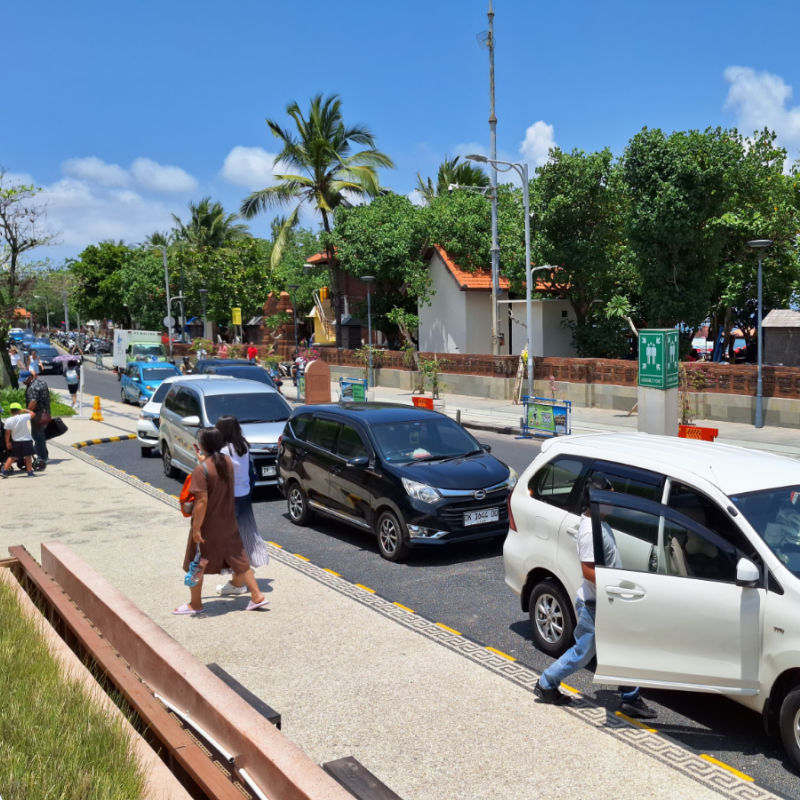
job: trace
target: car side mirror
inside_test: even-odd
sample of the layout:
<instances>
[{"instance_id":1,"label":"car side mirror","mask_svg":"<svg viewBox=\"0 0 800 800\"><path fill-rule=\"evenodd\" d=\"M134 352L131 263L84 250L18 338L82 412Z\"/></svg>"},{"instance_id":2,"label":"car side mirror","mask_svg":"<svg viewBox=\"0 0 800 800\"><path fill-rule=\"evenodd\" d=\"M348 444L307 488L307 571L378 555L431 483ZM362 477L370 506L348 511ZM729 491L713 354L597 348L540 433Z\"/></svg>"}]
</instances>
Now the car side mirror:
<instances>
[{"instance_id":1,"label":"car side mirror","mask_svg":"<svg viewBox=\"0 0 800 800\"><path fill-rule=\"evenodd\" d=\"M743 557L737 562L736 579L736 585L745 588L756 588L759 583L760 575L758 567L748 559Z\"/></svg>"},{"instance_id":2,"label":"car side mirror","mask_svg":"<svg viewBox=\"0 0 800 800\"><path fill-rule=\"evenodd\" d=\"M195 415L190 415L182 419L182 424L187 427L201 427L201 422L199 416Z\"/></svg>"},{"instance_id":3,"label":"car side mirror","mask_svg":"<svg viewBox=\"0 0 800 800\"><path fill-rule=\"evenodd\" d=\"M361 469L366 468L369 464L369 457L361 455L363 456L359 456L353 457L347 460L346 464L348 467Z\"/></svg>"},{"instance_id":4,"label":"car side mirror","mask_svg":"<svg viewBox=\"0 0 800 800\"><path fill-rule=\"evenodd\" d=\"M487 453L491 453L492 448L490 444L486 443L480 443L480 447L483 451Z\"/></svg>"}]
</instances>

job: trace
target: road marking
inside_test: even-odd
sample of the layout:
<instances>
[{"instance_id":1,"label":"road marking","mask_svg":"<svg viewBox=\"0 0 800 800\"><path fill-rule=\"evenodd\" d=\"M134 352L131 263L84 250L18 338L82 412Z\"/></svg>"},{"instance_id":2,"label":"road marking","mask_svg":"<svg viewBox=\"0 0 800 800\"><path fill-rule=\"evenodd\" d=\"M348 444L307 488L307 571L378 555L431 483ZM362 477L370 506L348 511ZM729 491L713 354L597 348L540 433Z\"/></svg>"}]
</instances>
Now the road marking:
<instances>
[{"instance_id":1,"label":"road marking","mask_svg":"<svg viewBox=\"0 0 800 800\"><path fill-rule=\"evenodd\" d=\"M337 577L341 577L341 574L331 569L327 568L322 568L323 571Z\"/></svg>"},{"instance_id":2,"label":"road marking","mask_svg":"<svg viewBox=\"0 0 800 800\"><path fill-rule=\"evenodd\" d=\"M495 648L490 646L486 646L485 650L486 649L510 661L516 661L516 658L499 650Z\"/></svg>"},{"instance_id":3,"label":"road marking","mask_svg":"<svg viewBox=\"0 0 800 800\"><path fill-rule=\"evenodd\" d=\"M615 715L623 719L629 723L639 728L651 733L658 733L657 729L652 728L636 719L629 716L620 711L616 711Z\"/></svg>"},{"instance_id":4,"label":"road marking","mask_svg":"<svg viewBox=\"0 0 800 800\"><path fill-rule=\"evenodd\" d=\"M700 758L716 765L730 772L745 781L753 782L754 778L707 754L700 754Z\"/></svg>"},{"instance_id":5,"label":"road marking","mask_svg":"<svg viewBox=\"0 0 800 800\"><path fill-rule=\"evenodd\" d=\"M436 622L435 625L444 630L448 632L458 636L463 635L458 631L442 623Z\"/></svg>"},{"instance_id":6,"label":"road marking","mask_svg":"<svg viewBox=\"0 0 800 800\"><path fill-rule=\"evenodd\" d=\"M375 594L376 592L375 590L362 584L356 582L355 586L361 589L370 593Z\"/></svg>"},{"instance_id":7,"label":"road marking","mask_svg":"<svg viewBox=\"0 0 800 800\"><path fill-rule=\"evenodd\" d=\"M570 692L576 695L580 695L580 691L562 682L560 686Z\"/></svg>"},{"instance_id":8,"label":"road marking","mask_svg":"<svg viewBox=\"0 0 800 800\"><path fill-rule=\"evenodd\" d=\"M268 541L268 544L280 549L283 549L283 546L273 541Z\"/></svg>"},{"instance_id":9,"label":"road marking","mask_svg":"<svg viewBox=\"0 0 800 800\"><path fill-rule=\"evenodd\" d=\"M305 562L310 562L310 559L300 554L296 553L295 552L294 556L299 559Z\"/></svg>"},{"instance_id":10,"label":"road marking","mask_svg":"<svg viewBox=\"0 0 800 800\"><path fill-rule=\"evenodd\" d=\"M393 605L409 613L415 613L414 610L398 602L393 602Z\"/></svg>"}]
</instances>

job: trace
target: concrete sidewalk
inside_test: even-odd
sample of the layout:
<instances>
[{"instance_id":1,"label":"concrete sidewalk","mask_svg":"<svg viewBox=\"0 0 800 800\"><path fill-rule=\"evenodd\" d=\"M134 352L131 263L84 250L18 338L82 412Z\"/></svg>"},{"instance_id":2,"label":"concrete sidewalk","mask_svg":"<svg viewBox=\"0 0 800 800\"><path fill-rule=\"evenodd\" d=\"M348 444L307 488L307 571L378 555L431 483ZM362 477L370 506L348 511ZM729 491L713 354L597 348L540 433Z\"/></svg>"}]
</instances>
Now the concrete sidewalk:
<instances>
[{"instance_id":1,"label":"concrete sidewalk","mask_svg":"<svg viewBox=\"0 0 800 800\"><path fill-rule=\"evenodd\" d=\"M406 800L447 800L501 797L510 800L581 798L765 798L774 796L653 731L633 725L582 699L569 710L537 704L531 691L538 674L503 654L469 640L439 621L426 619L277 546L270 545L271 563L257 572L260 586L270 597L269 611L244 613L246 598L220 598L213 594L214 577L206 581L206 614L199 618L175 617L169 611L187 598L181 565L188 523L180 516L175 499L127 474L94 459L89 448L75 449L69 443L121 435L134 430L138 409L115 402L102 403L103 422L90 421L91 404L82 419L68 419L69 433L50 443L52 462L35 480L18 474L0 483L4 495L0 549L23 543L38 559L40 541L61 540L204 663L216 662L283 716L283 732L318 763L352 754ZM496 403L446 397L449 414L462 407L462 418L498 420L519 414Z\"/></svg>"}]
</instances>

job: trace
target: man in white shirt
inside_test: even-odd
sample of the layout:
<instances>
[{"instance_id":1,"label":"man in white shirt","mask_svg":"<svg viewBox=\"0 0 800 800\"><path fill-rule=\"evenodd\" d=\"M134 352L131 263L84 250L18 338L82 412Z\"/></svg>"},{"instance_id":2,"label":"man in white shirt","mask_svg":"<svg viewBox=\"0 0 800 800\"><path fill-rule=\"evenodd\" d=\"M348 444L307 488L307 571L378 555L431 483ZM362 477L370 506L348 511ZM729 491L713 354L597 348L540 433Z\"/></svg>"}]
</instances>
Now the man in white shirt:
<instances>
[{"instance_id":1,"label":"man in white shirt","mask_svg":"<svg viewBox=\"0 0 800 800\"><path fill-rule=\"evenodd\" d=\"M9 476L12 463L16 460L23 458L28 477L35 477L32 465L32 459L34 452L34 444L30 429L30 421L35 412L23 409L20 403L10 403L11 416L3 421L6 440L6 447L11 453L0 471L0 477L5 478Z\"/></svg>"},{"instance_id":2,"label":"man in white shirt","mask_svg":"<svg viewBox=\"0 0 800 800\"><path fill-rule=\"evenodd\" d=\"M586 666L596 653L595 640L596 586L593 533L589 497L589 489L613 491L612 483L601 473L594 473L587 481L584 487L581 517L576 542L583 577L583 581L577 592L576 602L577 624L574 632L575 644L543 672L533 691L545 703L563 705L571 703L570 697L560 692L558 687L564 679ZM621 698L620 711L628 716L642 718L654 718L657 714L641 699L638 687L619 687ZM602 529L604 560L606 566L620 568L622 564L611 527L604 520L601 525Z\"/></svg>"}]
</instances>

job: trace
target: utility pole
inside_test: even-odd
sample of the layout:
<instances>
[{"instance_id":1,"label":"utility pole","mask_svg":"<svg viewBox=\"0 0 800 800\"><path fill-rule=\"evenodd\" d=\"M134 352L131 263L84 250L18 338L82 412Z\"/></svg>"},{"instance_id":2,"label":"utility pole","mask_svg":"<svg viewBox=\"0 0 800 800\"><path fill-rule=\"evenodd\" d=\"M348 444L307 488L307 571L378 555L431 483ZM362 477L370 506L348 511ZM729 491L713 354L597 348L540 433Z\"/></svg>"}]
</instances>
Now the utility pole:
<instances>
[{"instance_id":1,"label":"utility pole","mask_svg":"<svg viewBox=\"0 0 800 800\"><path fill-rule=\"evenodd\" d=\"M488 21L488 33L487 44L489 52L490 82L490 113L489 117L490 133L490 157L492 164L490 175L491 193L491 283L492 355L499 355L498 319L497 308L499 289L499 257L498 224L497 168L495 163L497 159L496 138L497 119L495 113L494 45L493 22L494 14L491 0L489 0Z\"/></svg>"}]
</instances>

